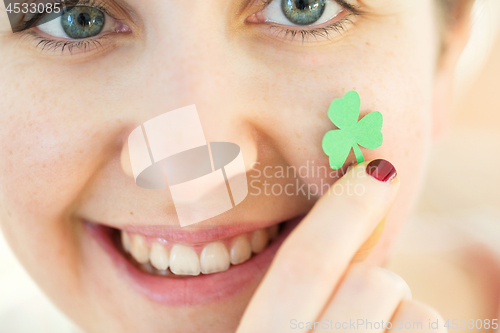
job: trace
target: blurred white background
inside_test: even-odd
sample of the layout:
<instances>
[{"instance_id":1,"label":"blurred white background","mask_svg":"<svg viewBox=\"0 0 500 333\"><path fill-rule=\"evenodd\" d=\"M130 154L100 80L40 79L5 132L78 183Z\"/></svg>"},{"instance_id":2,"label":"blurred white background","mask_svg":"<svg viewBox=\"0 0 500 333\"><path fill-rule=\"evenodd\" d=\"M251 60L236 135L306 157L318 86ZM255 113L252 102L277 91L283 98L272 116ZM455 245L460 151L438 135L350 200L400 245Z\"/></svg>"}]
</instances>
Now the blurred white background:
<instances>
[{"instance_id":1,"label":"blurred white background","mask_svg":"<svg viewBox=\"0 0 500 333\"><path fill-rule=\"evenodd\" d=\"M500 21L500 0L482 0L474 7L472 37L461 59L457 69L454 108L451 114L449 133L434 147L427 176L415 214L406 226L399 241L398 248L388 267L405 279L412 291L413 297L435 307L445 319L461 319L500 318L500 185L500 38L498 34ZM458 330L449 332L491 332L492 330ZM486 303L480 295L495 295ZM491 309L497 309L498 315L492 314ZM471 308L470 304L482 304Z\"/></svg>"}]
</instances>

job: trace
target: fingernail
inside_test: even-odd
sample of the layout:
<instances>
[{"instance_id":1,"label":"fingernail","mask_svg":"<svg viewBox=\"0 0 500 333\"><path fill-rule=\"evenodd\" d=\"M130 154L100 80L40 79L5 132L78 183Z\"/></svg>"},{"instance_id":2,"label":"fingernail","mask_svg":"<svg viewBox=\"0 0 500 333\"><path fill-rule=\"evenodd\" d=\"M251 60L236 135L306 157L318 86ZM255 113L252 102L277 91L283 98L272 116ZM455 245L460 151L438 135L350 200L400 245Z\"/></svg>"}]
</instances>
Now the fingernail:
<instances>
[{"instance_id":1,"label":"fingernail","mask_svg":"<svg viewBox=\"0 0 500 333\"><path fill-rule=\"evenodd\" d=\"M379 159L371 162L367 165L366 170L367 174L380 181L389 183L397 176L397 172L395 168L391 163L386 160Z\"/></svg>"}]
</instances>

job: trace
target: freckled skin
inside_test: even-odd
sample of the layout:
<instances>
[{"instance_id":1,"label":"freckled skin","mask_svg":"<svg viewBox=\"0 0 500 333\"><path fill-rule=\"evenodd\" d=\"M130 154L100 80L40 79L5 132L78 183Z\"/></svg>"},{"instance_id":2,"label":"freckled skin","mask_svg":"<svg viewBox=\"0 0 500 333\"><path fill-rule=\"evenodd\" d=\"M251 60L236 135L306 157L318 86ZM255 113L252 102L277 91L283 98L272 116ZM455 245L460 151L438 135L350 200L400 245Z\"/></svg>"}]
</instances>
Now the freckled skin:
<instances>
[{"instance_id":1,"label":"freckled skin","mask_svg":"<svg viewBox=\"0 0 500 333\"><path fill-rule=\"evenodd\" d=\"M288 43L264 36L259 28L239 25L233 30L220 27L233 18L223 2L209 1L166 3L148 0L134 4L144 21L146 34L106 52L80 57L78 61L55 55L43 55L30 49L27 42L16 44L13 38L0 38L0 208L0 223L8 241L27 270L56 303L80 325L91 332L233 332L257 284L251 285L230 300L211 305L186 308L169 308L152 303L128 288L100 247L84 236L78 217L85 216L96 220L146 224L151 219L168 217L175 213L169 196L137 189L132 178L123 172L120 159L128 133L143 122L167 111L196 103L207 141L231 141L241 146L248 169L254 161L263 166L301 167L311 160L318 166L328 166L328 159L321 149L322 137L334 127L326 115L330 101L355 88L361 96L361 115L378 110L384 114L384 143L380 149L364 151L365 159L384 158L396 165L402 184L397 203L387 219L384 233L370 260L377 263L383 262L402 224L409 214L419 188L430 146L434 115L442 111L433 108L433 95L439 94L434 85L438 55L438 32L432 0L373 0L371 17L359 17L344 36L316 44ZM260 197L253 196L225 215L228 220L243 223L286 219L307 212L315 201L300 196ZM321 184L318 177L301 179L305 184ZM0 26L5 26L6 17L0 16ZM282 179L270 179L272 183L286 182ZM222 223L214 219L205 225ZM348 161L356 160L352 152ZM174 224L167 218L164 224Z\"/></svg>"}]
</instances>

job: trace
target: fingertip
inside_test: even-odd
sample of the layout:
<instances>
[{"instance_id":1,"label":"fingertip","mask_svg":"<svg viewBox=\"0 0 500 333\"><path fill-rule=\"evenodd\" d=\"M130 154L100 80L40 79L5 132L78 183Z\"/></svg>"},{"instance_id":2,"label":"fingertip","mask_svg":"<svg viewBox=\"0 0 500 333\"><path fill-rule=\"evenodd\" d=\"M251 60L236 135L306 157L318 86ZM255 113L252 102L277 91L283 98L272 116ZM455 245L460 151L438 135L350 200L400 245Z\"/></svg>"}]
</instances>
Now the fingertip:
<instances>
[{"instance_id":1,"label":"fingertip","mask_svg":"<svg viewBox=\"0 0 500 333\"><path fill-rule=\"evenodd\" d=\"M366 173L375 179L382 182L390 183L397 178L397 171L394 165L390 162L384 159L377 159L368 163L365 169Z\"/></svg>"},{"instance_id":2,"label":"fingertip","mask_svg":"<svg viewBox=\"0 0 500 333\"><path fill-rule=\"evenodd\" d=\"M420 301L407 299L402 301L399 306L393 320L394 323L400 322L403 323L407 322L414 323L422 323L421 332L436 333L444 333L449 332L445 326L445 320L437 310L430 306ZM397 333L403 330L395 330ZM426 326L423 326L424 322Z\"/></svg>"}]
</instances>

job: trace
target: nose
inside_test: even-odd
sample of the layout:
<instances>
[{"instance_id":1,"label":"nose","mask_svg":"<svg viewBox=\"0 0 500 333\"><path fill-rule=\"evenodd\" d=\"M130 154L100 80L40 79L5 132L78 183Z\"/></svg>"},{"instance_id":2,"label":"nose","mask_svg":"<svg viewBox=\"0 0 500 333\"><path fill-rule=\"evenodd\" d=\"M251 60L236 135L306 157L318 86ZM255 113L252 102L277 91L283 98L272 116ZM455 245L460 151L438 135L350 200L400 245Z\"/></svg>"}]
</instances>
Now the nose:
<instances>
[{"instance_id":1,"label":"nose","mask_svg":"<svg viewBox=\"0 0 500 333\"><path fill-rule=\"evenodd\" d=\"M134 178L135 182L139 187L149 189L169 189L181 226L185 226L206 220L212 217L219 215L241 203L246 197L248 193L248 184L246 174L246 168L241 151L238 145L230 142L206 142L195 104L159 115L132 130L127 139L127 146L128 154L122 150L122 169Z\"/></svg>"},{"instance_id":2,"label":"nose","mask_svg":"<svg viewBox=\"0 0 500 333\"><path fill-rule=\"evenodd\" d=\"M159 125L155 129L157 133L152 136L148 136L145 131L144 125L139 126L130 133L122 146L120 157L120 162L123 173L136 181L139 173L150 165L155 163L150 144L149 139L158 142L158 146L163 147L166 152L156 158L157 162L164 158L198 147L202 146L206 144L202 128L199 124L195 124L194 130L189 124L184 124L184 127L175 121L175 117L171 117L164 123ZM257 146L255 140L247 136L246 138L241 137L237 139L238 145L244 157L244 168L240 169L238 173L247 173L257 161ZM213 145L208 144L208 151L211 156L211 168L214 172L214 163L211 148ZM142 153L138 152L132 157L130 152L131 148L129 143L136 146L131 149L134 151L142 149ZM190 136L182 135L182 132L189 132L193 134L197 133L198 138ZM140 147L141 143L137 141L137 134L139 135L139 139L144 136L143 148ZM185 141L175 149L175 142ZM173 131L168 129L172 126L180 131ZM224 155L224 147L220 150L220 155ZM134 176L134 171L133 162L137 171ZM162 136L162 132L169 134ZM177 133L180 137L175 137Z\"/></svg>"},{"instance_id":3,"label":"nose","mask_svg":"<svg viewBox=\"0 0 500 333\"><path fill-rule=\"evenodd\" d=\"M238 204L245 192L231 187L231 183L246 181L246 175L257 160L257 143L253 134L254 130L249 120L250 104L241 102L250 95L233 83L241 81L237 58L221 48L206 44L205 37L200 40L202 34L190 34L186 30L175 30L179 35L175 43L169 43L168 34L157 37L154 44L144 50L139 61L141 74L136 77L136 84L141 89L134 104L140 100L140 112L130 112L129 121L136 124L121 148L121 168L126 175L134 180L137 186L145 188L168 189L177 209L180 200L190 209L200 211L200 202L211 196L216 197L215 193L227 191L232 200L231 207ZM223 165L217 167L212 147L218 142L235 144L239 152L224 160ZM174 112L192 106L196 109L197 122L186 123L180 118L173 117ZM233 146L226 144L217 154L224 154L225 150ZM216 35L221 39L218 44L224 45L224 37ZM194 157L196 149L202 158ZM196 187L186 186L187 182L192 185L197 181ZM234 162L240 157L240 164ZM177 164L170 163L177 158ZM179 195L176 202L176 188ZM216 179L208 180L209 175ZM196 201L196 207L190 204ZM221 178L224 185L221 189ZM186 187L180 191L181 185ZM179 163L183 158L185 163Z\"/></svg>"}]
</instances>

